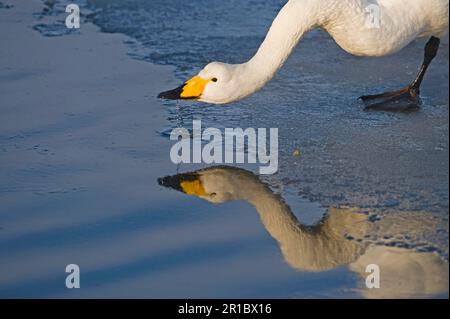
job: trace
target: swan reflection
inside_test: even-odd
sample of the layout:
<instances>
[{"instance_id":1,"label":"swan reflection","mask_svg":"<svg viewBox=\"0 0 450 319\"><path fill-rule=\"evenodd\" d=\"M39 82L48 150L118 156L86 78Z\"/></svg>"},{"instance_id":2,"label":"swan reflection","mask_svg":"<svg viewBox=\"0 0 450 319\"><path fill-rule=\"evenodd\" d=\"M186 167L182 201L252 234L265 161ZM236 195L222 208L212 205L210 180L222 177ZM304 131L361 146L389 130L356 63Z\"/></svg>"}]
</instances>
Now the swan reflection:
<instances>
[{"instance_id":1,"label":"swan reflection","mask_svg":"<svg viewBox=\"0 0 450 319\"><path fill-rule=\"evenodd\" d=\"M194 172L161 178L157 181L162 186L175 189L189 195L196 196L215 204L238 200L246 201L255 207L265 228L278 243L285 261L292 267L300 271L318 272L346 266L361 277L361 286L359 291L365 298L382 298L429 297L448 293L448 264L434 252L428 251L420 252L410 247L414 237L423 238L423 233L436 231L439 223L427 213L400 213L387 215L382 218L375 217L369 212L355 208L330 208L324 218L316 226L307 226L298 221L287 204L253 173L241 169L220 166L201 170ZM379 265L381 272L381 289L365 289L366 267L371 264ZM398 239L399 234L404 234L403 244L399 244Z\"/></svg>"}]
</instances>

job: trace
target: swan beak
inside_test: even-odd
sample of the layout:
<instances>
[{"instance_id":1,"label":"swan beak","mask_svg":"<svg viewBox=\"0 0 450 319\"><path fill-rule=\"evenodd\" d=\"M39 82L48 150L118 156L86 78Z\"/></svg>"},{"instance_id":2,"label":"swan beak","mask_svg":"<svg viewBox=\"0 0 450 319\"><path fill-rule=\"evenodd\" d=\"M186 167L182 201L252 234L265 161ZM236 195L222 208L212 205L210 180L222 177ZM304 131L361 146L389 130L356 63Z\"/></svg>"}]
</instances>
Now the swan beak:
<instances>
[{"instance_id":1,"label":"swan beak","mask_svg":"<svg viewBox=\"0 0 450 319\"><path fill-rule=\"evenodd\" d=\"M198 76L191 79L181 86L175 89L160 93L157 98L164 99L175 100L184 99L188 100L193 99L198 99L202 94L206 86L210 80L206 80Z\"/></svg>"},{"instance_id":2,"label":"swan beak","mask_svg":"<svg viewBox=\"0 0 450 319\"><path fill-rule=\"evenodd\" d=\"M163 178L159 178L158 181L159 185L177 190L184 193L188 195L197 196L203 196L207 194L204 188L201 180L199 175L194 173L188 174L180 174L173 176L168 176Z\"/></svg>"},{"instance_id":3,"label":"swan beak","mask_svg":"<svg viewBox=\"0 0 450 319\"><path fill-rule=\"evenodd\" d=\"M175 89L163 92L158 95L159 100L160 99L175 100L181 99L181 95L183 91L184 85Z\"/></svg>"}]
</instances>

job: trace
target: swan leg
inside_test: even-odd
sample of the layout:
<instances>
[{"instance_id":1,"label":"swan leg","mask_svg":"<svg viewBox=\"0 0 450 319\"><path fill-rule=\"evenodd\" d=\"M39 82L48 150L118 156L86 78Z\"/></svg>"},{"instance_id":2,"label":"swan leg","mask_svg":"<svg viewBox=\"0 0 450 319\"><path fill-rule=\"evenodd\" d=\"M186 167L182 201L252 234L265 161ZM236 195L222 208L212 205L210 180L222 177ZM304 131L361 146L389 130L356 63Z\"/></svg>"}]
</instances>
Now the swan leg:
<instances>
[{"instance_id":1,"label":"swan leg","mask_svg":"<svg viewBox=\"0 0 450 319\"><path fill-rule=\"evenodd\" d=\"M423 63L415 80L409 85L407 87L397 91L383 93L381 94L361 96L360 99L367 104L366 109L369 110L408 110L417 108L421 105L420 92L420 87L429 66L437 54L440 44L440 38L432 37L427 43L425 47L425 54ZM374 102L369 104L365 102Z\"/></svg>"}]
</instances>

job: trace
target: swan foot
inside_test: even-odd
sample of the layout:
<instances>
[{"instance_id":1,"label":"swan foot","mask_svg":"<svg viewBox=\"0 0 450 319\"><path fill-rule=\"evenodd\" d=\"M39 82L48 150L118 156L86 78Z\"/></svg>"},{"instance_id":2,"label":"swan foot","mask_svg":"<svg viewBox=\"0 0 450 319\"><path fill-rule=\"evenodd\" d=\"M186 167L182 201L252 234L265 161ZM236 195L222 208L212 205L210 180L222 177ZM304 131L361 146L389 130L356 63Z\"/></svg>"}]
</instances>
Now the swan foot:
<instances>
[{"instance_id":1,"label":"swan foot","mask_svg":"<svg viewBox=\"0 0 450 319\"><path fill-rule=\"evenodd\" d=\"M420 87L429 66L437 54L440 44L440 39L432 36L425 46L425 54L423 62L416 79L407 87L401 90L397 91L374 95L370 95L359 97L364 102L366 106L365 110L375 110L399 112L412 111L419 109L422 103L420 96Z\"/></svg>"},{"instance_id":2,"label":"swan foot","mask_svg":"<svg viewBox=\"0 0 450 319\"><path fill-rule=\"evenodd\" d=\"M364 103L366 105L365 110L372 110L387 111L398 112L411 111L419 109L421 105L421 101L420 96L418 90L412 87L407 87L401 90L379 94L362 96L360 98Z\"/></svg>"}]
</instances>

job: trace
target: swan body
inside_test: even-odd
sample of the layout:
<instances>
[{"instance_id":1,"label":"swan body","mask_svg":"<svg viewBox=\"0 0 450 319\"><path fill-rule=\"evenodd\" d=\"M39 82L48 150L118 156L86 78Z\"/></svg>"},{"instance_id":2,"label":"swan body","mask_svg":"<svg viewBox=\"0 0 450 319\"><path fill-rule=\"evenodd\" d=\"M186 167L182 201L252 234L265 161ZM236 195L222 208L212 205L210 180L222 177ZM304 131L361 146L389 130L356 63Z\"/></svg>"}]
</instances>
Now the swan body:
<instances>
[{"instance_id":1,"label":"swan body","mask_svg":"<svg viewBox=\"0 0 450 319\"><path fill-rule=\"evenodd\" d=\"M439 38L445 36L448 28L448 16L449 4L448 0L397 0L359 1L345 0L339 2L338 17L327 22L322 26L334 39L341 48L354 55L361 56L380 57L396 53L418 38L433 36ZM368 13L367 8L371 5L378 6L379 22L378 26L371 27L367 25L368 21Z\"/></svg>"},{"instance_id":2,"label":"swan body","mask_svg":"<svg viewBox=\"0 0 450 319\"><path fill-rule=\"evenodd\" d=\"M354 55L380 57L398 52L414 40L421 37L430 37L440 38L446 35L448 27L449 0L289 0L275 19L265 39L256 53L248 62L234 65L217 62L210 63L195 77L177 89L161 93L158 97L169 99L193 99L203 102L217 104L225 104L240 100L256 92L265 86L283 65L298 43L307 32L316 28L320 28L328 32L342 49ZM369 8L376 8L376 26L368 24L371 18Z\"/></svg>"}]
</instances>

